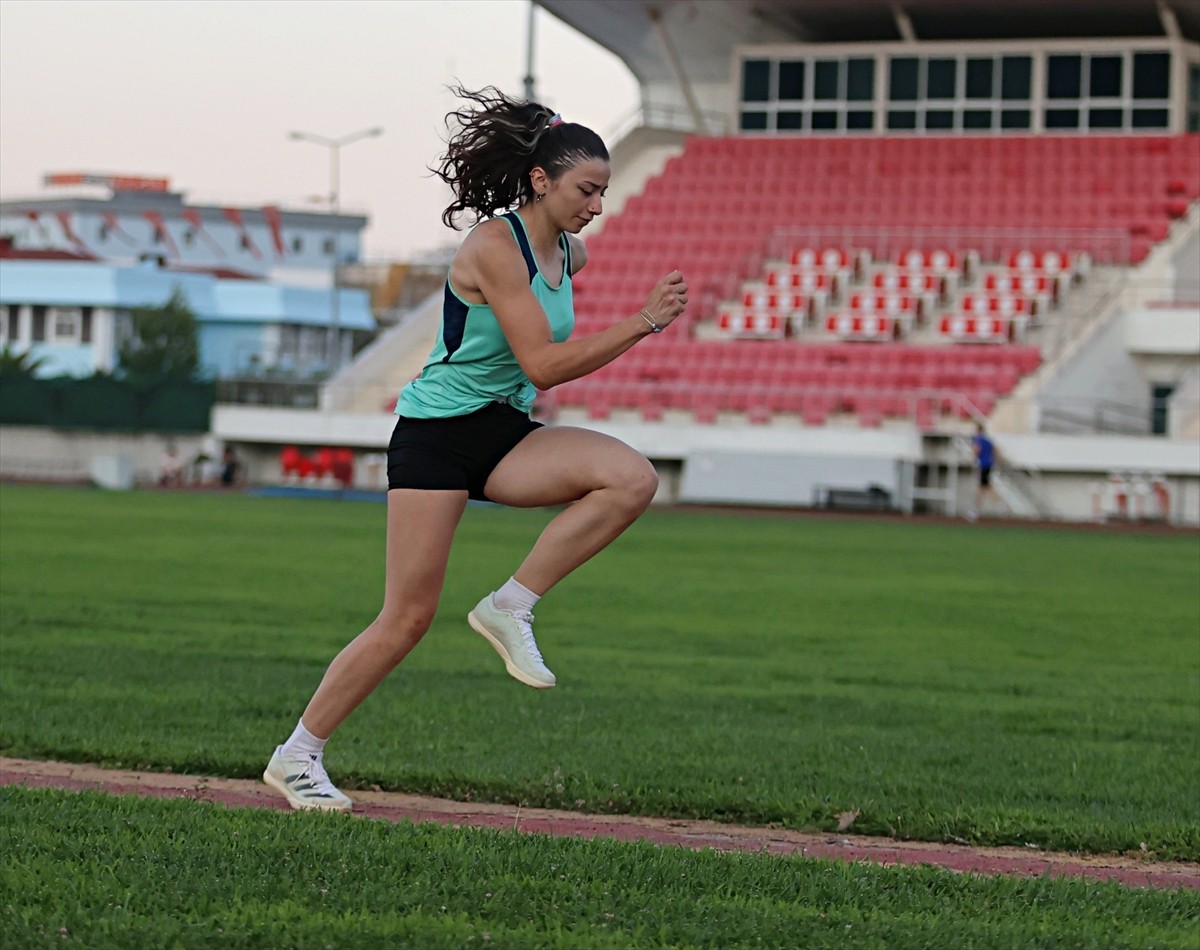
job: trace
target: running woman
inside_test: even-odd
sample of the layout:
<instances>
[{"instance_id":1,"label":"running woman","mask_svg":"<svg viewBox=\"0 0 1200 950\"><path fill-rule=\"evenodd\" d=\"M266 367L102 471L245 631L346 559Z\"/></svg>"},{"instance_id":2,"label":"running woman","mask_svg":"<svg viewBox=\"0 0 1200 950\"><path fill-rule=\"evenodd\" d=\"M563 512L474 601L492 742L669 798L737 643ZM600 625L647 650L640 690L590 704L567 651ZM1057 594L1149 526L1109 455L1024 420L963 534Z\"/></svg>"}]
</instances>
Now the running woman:
<instances>
[{"instance_id":1,"label":"running woman","mask_svg":"<svg viewBox=\"0 0 1200 950\"><path fill-rule=\"evenodd\" d=\"M536 392L585 376L614 360L645 337L663 331L683 312L689 296L682 274L674 270L654 284L642 309L591 335L569 340L573 328L572 277L585 266L588 251L576 235L600 214L610 178L609 154L599 135L535 102L514 99L489 86L481 91L454 90L465 102L445 117L451 134L436 171L455 196L441 217L452 228L463 213L473 215L474 226L453 258L445 288L441 331L422 373L400 392L388 455L386 574L383 607L375 620L333 659L291 736L275 750L263 778L297 809L349 810L353 802L330 781L322 762L326 742L342 722L411 651L428 631L438 606L454 532L470 498L516 507L563 506L510 578L471 609L466 620L500 655L510 676L534 688L552 688L557 680L544 661L533 633L534 605L559 581L611 543L649 506L658 485L656 472L648 459L615 438L582 428L540 425L529 417Z\"/></svg>"}]
</instances>

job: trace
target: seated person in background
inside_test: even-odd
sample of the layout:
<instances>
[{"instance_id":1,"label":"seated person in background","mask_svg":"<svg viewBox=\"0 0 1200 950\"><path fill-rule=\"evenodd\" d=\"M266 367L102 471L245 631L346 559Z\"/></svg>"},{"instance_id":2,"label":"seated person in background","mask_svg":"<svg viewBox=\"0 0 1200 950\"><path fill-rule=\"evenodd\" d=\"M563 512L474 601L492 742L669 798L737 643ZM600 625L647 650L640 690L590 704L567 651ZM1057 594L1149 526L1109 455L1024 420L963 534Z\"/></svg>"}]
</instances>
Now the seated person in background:
<instances>
[{"instance_id":1,"label":"seated person in background","mask_svg":"<svg viewBox=\"0 0 1200 950\"><path fill-rule=\"evenodd\" d=\"M183 486L184 465L178 454L178 449L171 443L167 448L160 462L158 483L160 487L179 487Z\"/></svg>"},{"instance_id":2,"label":"seated person in background","mask_svg":"<svg viewBox=\"0 0 1200 950\"><path fill-rule=\"evenodd\" d=\"M238 483L240 476L240 470L241 466L231 446L225 446L222 455L220 477L221 486L232 487Z\"/></svg>"}]
</instances>

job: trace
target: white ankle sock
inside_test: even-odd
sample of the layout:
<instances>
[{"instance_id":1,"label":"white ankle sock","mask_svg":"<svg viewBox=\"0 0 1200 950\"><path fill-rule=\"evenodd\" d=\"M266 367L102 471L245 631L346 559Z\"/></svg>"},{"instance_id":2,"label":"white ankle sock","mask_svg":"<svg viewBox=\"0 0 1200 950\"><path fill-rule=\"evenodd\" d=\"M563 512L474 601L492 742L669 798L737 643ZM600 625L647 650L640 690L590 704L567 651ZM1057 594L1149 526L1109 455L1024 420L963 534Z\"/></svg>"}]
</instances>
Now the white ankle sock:
<instances>
[{"instance_id":1,"label":"white ankle sock","mask_svg":"<svg viewBox=\"0 0 1200 950\"><path fill-rule=\"evenodd\" d=\"M290 738L281 747L286 753L300 753L321 754L328 740L319 738L311 734L305 727L301 718Z\"/></svg>"},{"instance_id":2,"label":"white ankle sock","mask_svg":"<svg viewBox=\"0 0 1200 950\"><path fill-rule=\"evenodd\" d=\"M518 582L514 578L510 578L503 586L492 595L493 604L496 608L510 612L519 610L530 612L541 596L531 591Z\"/></svg>"}]
</instances>

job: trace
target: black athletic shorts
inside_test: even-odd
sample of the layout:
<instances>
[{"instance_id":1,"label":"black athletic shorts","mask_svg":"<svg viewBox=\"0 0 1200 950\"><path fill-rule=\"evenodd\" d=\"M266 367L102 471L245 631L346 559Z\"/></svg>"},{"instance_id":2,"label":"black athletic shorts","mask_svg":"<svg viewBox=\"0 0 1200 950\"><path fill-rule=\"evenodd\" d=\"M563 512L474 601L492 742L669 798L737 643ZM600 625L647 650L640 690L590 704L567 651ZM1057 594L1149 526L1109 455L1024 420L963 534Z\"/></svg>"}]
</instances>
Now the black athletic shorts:
<instances>
[{"instance_id":1,"label":"black athletic shorts","mask_svg":"<svg viewBox=\"0 0 1200 950\"><path fill-rule=\"evenodd\" d=\"M979 483L981 487L990 487L991 467L981 467L979 470Z\"/></svg>"},{"instance_id":2,"label":"black athletic shorts","mask_svg":"<svg viewBox=\"0 0 1200 950\"><path fill-rule=\"evenodd\" d=\"M503 458L527 435L543 425L505 402L494 402L474 412L461 416L427 419L399 417L388 447L388 489L467 490L472 499L487 500L483 488L489 476Z\"/></svg>"}]
</instances>

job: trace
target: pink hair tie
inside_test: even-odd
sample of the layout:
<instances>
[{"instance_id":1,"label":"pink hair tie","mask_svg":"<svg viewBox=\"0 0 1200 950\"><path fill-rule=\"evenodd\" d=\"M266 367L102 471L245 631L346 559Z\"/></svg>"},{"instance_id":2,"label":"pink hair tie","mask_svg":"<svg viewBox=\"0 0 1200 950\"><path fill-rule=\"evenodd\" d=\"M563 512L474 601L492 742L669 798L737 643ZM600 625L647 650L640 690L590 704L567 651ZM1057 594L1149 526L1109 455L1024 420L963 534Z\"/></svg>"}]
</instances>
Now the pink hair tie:
<instances>
[{"instance_id":1,"label":"pink hair tie","mask_svg":"<svg viewBox=\"0 0 1200 950\"><path fill-rule=\"evenodd\" d=\"M556 113L550 119L548 124L548 128L553 127L563 122L563 119L561 115Z\"/></svg>"}]
</instances>

